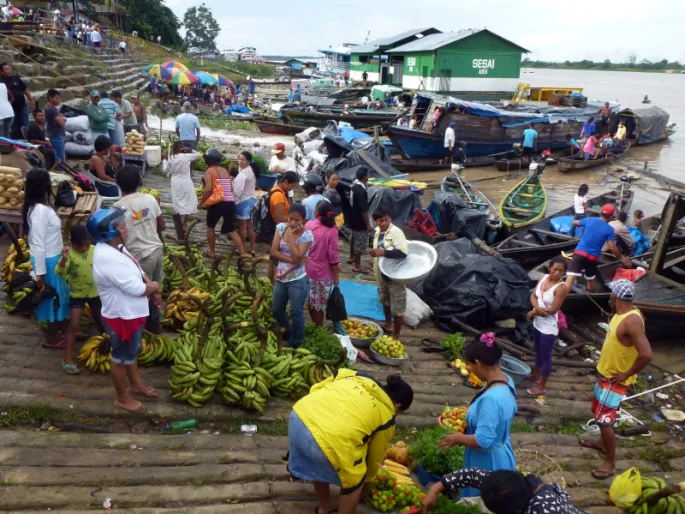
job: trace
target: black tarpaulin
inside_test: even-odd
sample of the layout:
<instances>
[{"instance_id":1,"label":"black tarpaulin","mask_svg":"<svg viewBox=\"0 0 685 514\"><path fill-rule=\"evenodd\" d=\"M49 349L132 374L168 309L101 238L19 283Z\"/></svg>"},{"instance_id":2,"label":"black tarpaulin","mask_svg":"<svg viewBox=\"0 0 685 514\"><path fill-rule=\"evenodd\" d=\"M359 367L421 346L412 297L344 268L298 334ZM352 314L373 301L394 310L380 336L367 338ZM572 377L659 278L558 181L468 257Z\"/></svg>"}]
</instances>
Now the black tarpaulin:
<instances>
[{"instance_id":1,"label":"black tarpaulin","mask_svg":"<svg viewBox=\"0 0 685 514\"><path fill-rule=\"evenodd\" d=\"M663 139L668 136L666 130L670 116L666 111L658 107L654 106L649 108L639 109L625 109L619 112L619 121L621 121L626 125L627 133L629 138L635 138L635 144L640 145L649 144Z\"/></svg>"},{"instance_id":2,"label":"black tarpaulin","mask_svg":"<svg viewBox=\"0 0 685 514\"><path fill-rule=\"evenodd\" d=\"M465 237L469 239L477 238L483 238L486 231L487 213L479 211L469 207L457 194L446 192L437 192L428 208L429 212L435 221L440 233L446 234L454 232L458 237Z\"/></svg>"},{"instance_id":3,"label":"black tarpaulin","mask_svg":"<svg viewBox=\"0 0 685 514\"><path fill-rule=\"evenodd\" d=\"M453 317L462 322L477 328L491 327L494 321L521 317L529 307L529 290L527 273L514 261L508 258L498 259L477 254L471 242L465 239L438 243L435 247L438 253L438 263L428 276L415 284L414 291L430 306L438 320L447 323Z\"/></svg>"}]
</instances>

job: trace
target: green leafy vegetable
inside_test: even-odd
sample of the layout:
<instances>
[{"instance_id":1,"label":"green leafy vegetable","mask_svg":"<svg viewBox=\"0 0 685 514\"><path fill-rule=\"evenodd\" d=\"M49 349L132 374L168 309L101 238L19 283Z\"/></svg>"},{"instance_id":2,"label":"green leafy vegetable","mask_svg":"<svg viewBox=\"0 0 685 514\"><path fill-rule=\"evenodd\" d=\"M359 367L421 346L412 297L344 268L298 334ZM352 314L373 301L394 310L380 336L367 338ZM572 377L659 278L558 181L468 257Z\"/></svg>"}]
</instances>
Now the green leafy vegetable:
<instances>
[{"instance_id":1,"label":"green leafy vegetable","mask_svg":"<svg viewBox=\"0 0 685 514\"><path fill-rule=\"evenodd\" d=\"M453 433L449 430L445 429L438 425L431 428L421 430L416 440L410 447L410 453L415 462L417 462L428 472L441 476L453 472L462 468L464 460L464 446L455 446L445 452L440 448L438 448L438 444L443 437Z\"/></svg>"},{"instance_id":2,"label":"green leafy vegetable","mask_svg":"<svg viewBox=\"0 0 685 514\"><path fill-rule=\"evenodd\" d=\"M436 508L432 512L435 514L481 514L481 509L476 505L472 505L458 504L453 500L444 495L440 494L438 496Z\"/></svg>"},{"instance_id":3,"label":"green leafy vegetable","mask_svg":"<svg viewBox=\"0 0 685 514\"><path fill-rule=\"evenodd\" d=\"M461 358L465 343L465 339L462 333L456 332L455 334L446 337L441 341L441 345L448 360L453 360Z\"/></svg>"},{"instance_id":4,"label":"green leafy vegetable","mask_svg":"<svg viewBox=\"0 0 685 514\"><path fill-rule=\"evenodd\" d=\"M333 335L324 327L318 327L313 323L309 322L305 324L305 335L301 347L309 350L324 360L340 359L341 345L337 338Z\"/></svg>"}]
</instances>

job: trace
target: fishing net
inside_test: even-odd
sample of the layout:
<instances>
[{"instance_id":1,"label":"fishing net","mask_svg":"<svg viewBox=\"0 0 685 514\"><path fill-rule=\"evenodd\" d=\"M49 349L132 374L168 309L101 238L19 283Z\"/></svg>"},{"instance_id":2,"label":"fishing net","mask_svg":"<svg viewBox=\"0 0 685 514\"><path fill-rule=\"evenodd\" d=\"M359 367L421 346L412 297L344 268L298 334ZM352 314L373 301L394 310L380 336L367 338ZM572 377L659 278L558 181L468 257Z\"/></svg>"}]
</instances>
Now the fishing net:
<instances>
[{"instance_id":1,"label":"fishing net","mask_svg":"<svg viewBox=\"0 0 685 514\"><path fill-rule=\"evenodd\" d=\"M517 464L517 470L525 474L533 474L538 476L545 483L558 483L562 489L566 487L566 481L562 469L553 458L534 450L522 449L518 449L514 451Z\"/></svg>"}]
</instances>

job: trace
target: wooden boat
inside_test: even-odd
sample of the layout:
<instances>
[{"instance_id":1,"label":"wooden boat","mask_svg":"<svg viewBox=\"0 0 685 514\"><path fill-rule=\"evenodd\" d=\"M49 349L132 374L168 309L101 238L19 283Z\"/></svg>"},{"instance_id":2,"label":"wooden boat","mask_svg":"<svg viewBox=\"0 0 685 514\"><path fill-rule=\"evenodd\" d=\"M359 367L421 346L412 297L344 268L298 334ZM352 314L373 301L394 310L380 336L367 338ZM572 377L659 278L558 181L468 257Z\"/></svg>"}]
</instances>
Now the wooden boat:
<instances>
[{"instance_id":1,"label":"wooden boat","mask_svg":"<svg viewBox=\"0 0 685 514\"><path fill-rule=\"evenodd\" d=\"M532 113L526 105L512 105L505 108L498 108L489 104L469 102L446 96L421 92L416 95L417 101L408 117L417 119L415 127L411 128L391 124L388 128L388 135L404 159L440 158L444 157L444 132L451 122L456 123L455 132L456 140L466 142L466 153L468 157L490 155L511 150L513 145L521 142L527 119L535 125L535 129L538 133L538 144L539 148L560 149L568 148L565 137L567 133L578 134L582 128L582 120L596 113L596 108L541 107L538 112ZM446 113L441 116L435 129L430 132L433 114L438 107L447 109ZM557 123L561 117L564 123Z\"/></svg>"},{"instance_id":2,"label":"wooden boat","mask_svg":"<svg viewBox=\"0 0 685 514\"><path fill-rule=\"evenodd\" d=\"M302 131L304 127L289 124L281 121L276 118L271 119L255 119L254 122L262 133L285 135L291 135L296 134Z\"/></svg>"},{"instance_id":3,"label":"wooden boat","mask_svg":"<svg viewBox=\"0 0 685 514\"><path fill-rule=\"evenodd\" d=\"M557 168L559 172L564 173L589 169L611 164L625 157L628 153L630 145L629 144L624 147L620 153L610 153L606 158L585 160L572 157L563 157L558 159Z\"/></svg>"},{"instance_id":4,"label":"wooden boat","mask_svg":"<svg viewBox=\"0 0 685 514\"><path fill-rule=\"evenodd\" d=\"M515 157L513 158L502 158L495 161L494 165L497 170L503 172L517 172L528 171L529 161L520 157ZM544 161L546 165L556 164L557 160L552 158L548 158Z\"/></svg>"},{"instance_id":5,"label":"wooden boat","mask_svg":"<svg viewBox=\"0 0 685 514\"><path fill-rule=\"evenodd\" d=\"M397 111L381 111L363 110L353 111L349 114L343 114L342 109L322 112L309 112L300 109L282 108L280 112L284 115L289 124L307 128L310 127L325 127L328 121L332 120L340 122L340 121L348 123L356 129L367 128L386 123L390 123L402 114Z\"/></svg>"},{"instance_id":6,"label":"wooden boat","mask_svg":"<svg viewBox=\"0 0 685 514\"><path fill-rule=\"evenodd\" d=\"M634 303L645 315L647 332L649 337L678 337L682 339L683 330L682 325L685 318L685 252L679 256L667 251L672 234L677 228L677 224L685 215L685 192L674 192L669 196L662 214L663 223L654 248L654 254L648 273L637 282Z\"/></svg>"},{"instance_id":7,"label":"wooden boat","mask_svg":"<svg viewBox=\"0 0 685 514\"><path fill-rule=\"evenodd\" d=\"M499 243L495 248L502 256L515 259L525 270L529 268L554 257L565 251L575 248L579 239L570 235L553 232L551 226L551 219L562 216L574 216L574 207L570 206L538 221L522 230L516 232ZM634 191L624 188L622 194L620 187L619 190L599 195L588 200L587 216L599 216L599 211L602 205L609 203L616 205L620 197L622 198L617 209L626 212L630 209L634 196Z\"/></svg>"},{"instance_id":8,"label":"wooden boat","mask_svg":"<svg viewBox=\"0 0 685 514\"><path fill-rule=\"evenodd\" d=\"M493 203L488 199L486 195L460 176L445 176L441 184L441 191L457 194L468 205L474 209L487 213L487 226L488 234L485 241L490 244L494 241L497 234L502 229L502 223L497 210Z\"/></svg>"},{"instance_id":9,"label":"wooden boat","mask_svg":"<svg viewBox=\"0 0 685 514\"><path fill-rule=\"evenodd\" d=\"M449 170L452 165L439 163L434 159L411 159L409 160L403 159L392 160L392 166L399 171L407 173L428 172L434 171ZM464 167L466 168L491 166L494 162L494 158L487 156L482 157L477 157L467 158Z\"/></svg>"},{"instance_id":10,"label":"wooden boat","mask_svg":"<svg viewBox=\"0 0 685 514\"><path fill-rule=\"evenodd\" d=\"M507 229L511 232L533 224L540 220L544 216L547 205L547 194L538 174L527 177L519 183L507 193L500 203L498 211L500 218Z\"/></svg>"}]
</instances>

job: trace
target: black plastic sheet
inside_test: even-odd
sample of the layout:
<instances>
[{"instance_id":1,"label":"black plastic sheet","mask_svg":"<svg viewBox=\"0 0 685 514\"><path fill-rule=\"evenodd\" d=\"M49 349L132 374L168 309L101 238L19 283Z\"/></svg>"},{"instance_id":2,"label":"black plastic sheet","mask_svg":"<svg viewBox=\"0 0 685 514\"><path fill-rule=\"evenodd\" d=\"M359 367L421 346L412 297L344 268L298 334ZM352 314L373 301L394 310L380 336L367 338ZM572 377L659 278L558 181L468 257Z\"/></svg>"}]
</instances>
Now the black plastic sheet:
<instances>
[{"instance_id":1,"label":"black plastic sheet","mask_svg":"<svg viewBox=\"0 0 685 514\"><path fill-rule=\"evenodd\" d=\"M529 291L527 274L514 260L506 258L500 259L478 254L470 241L463 239L439 243L435 247L438 253L438 264L428 276L415 284L414 291L430 306L438 322L447 323L453 318L476 328L491 327L495 321L512 318L521 319L529 307Z\"/></svg>"},{"instance_id":2,"label":"black plastic sheet","mask_svg":"<svg viewBox=\"0 0 685 514\"><path fill-rule=\"evenodd\" d=\"M483 238L486 230L487 214L469 207L459 196L453 193L445 192L439 192L434 195L434 198L428 208L429 213L430 213L437 225L439 232L445 234L454 233L459 237L464 237L470 239L477 238Z\"/></svg>"}]
</instances>

